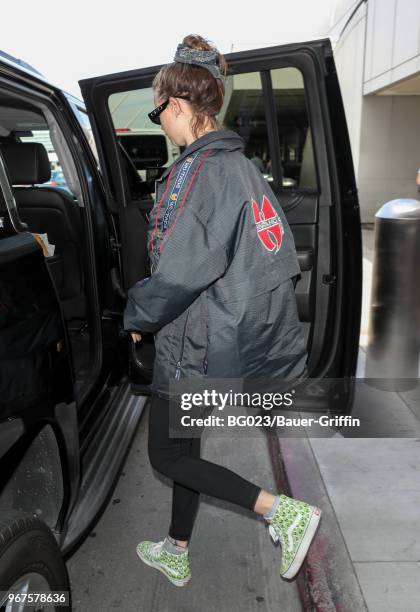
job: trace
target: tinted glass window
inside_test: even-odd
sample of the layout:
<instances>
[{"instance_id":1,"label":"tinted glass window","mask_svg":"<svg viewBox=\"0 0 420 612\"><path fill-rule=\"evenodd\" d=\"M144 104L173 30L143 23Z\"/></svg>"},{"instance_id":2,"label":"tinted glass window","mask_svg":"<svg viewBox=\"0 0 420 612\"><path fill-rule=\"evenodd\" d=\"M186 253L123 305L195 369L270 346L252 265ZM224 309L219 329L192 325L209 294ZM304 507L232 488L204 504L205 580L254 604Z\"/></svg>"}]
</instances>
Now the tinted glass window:
<instances>
[{"instance_id":1,"label":"tinted glass window","mask_svg":"<svg viewBox=\"0 0 420 612\"><path fill-rule=\"evenodd\" d=\"M160 126L152 123L147 115L155 107L152 88L141 89L114 93L107 100L117 139L123 149L123 160L131 193L133 199L149 194L153 196L154 188L154 182L162 173L180 154L180 147L173 144L165 134Z\"/></svg>"},{"instance_id":2,"label":"tinted glass window","mask_svg":"<svg viewBox=\"0 0 420 612\"><path fill-rule=\"evenodd\" d=\"M311 135L306 105L304 83L300 71L294 68L272 69L271 75L273 94L276 107L280 146L282 189L313 188L317 186ZM226 80L224 104L218 116L227 129L232 129L242 136L245 142L245 153L263 174L269 183L273 182L270 151L268 141L268 132L260 72L255 72L229 76Z\"/></svg>"},{"instance_id":3,"label":"tinted glass window","mask_svg":"<svg viewBox=\"0 0 420 612\"><path fill-rule=\"evenodd\" d=\"M243 139L245 143L245 154L270 181L272 181L270 170L270 157L268 143L268 137L260 73L256 72L235 75L227 77L225 84L225 100L217 119L223 122L225 127L238 133Z\"/></svg>"},{"instance_id":4,"label":"tinted glass window","mask_svg":"<svg viewBox=\"0 0 420 612\"><path fill-rule=\"evenodd\" d=\"M277 111L277 117L281 165L282 189L317 189L317 184L311 134L306 103L304 83L302 75L298 69L290 67L270 70L274 100ZM153 168L163 168L171 164L180 153L180 148L172 144L160 127L152 124L147 115L154 107L153 92L151 88L136 90L112 94L109 99L109 107L118 139L123 146L142 180L154 177ZM272 163L268 138L268 130L260 71L227 76L225 83L225 99L218 118L226 129L233 129L243 138L245 145L245 154L261 172L269 183L273 182Z\"/></svg>"},{"instance_id":5,"label":"tinted glass window","mask_svg":"<svg viewBox=\"0 0 420 612\"><path fill-rule=\"evenodd\" d=\"M119 140L134 163L137 169L140 170L152 167L157 167L165 165L168 160L168 153L166 140L163 135L135 135L128 132L118 135Z\"/></svg>"},{"instance_id":6,"label":"tinted glass window","mask_svg":"<svg viewBox=\"0 0 420 612\"><path fill-rule=\"evenodd\" d=\"M283 68L270 71L274 98L277 110L277 117L280 145L280 151L283 174L283 187L316 189L317 184L311 134L308 115L303 77L300 71L295 68Z\"/></svg>"}]
</instances>

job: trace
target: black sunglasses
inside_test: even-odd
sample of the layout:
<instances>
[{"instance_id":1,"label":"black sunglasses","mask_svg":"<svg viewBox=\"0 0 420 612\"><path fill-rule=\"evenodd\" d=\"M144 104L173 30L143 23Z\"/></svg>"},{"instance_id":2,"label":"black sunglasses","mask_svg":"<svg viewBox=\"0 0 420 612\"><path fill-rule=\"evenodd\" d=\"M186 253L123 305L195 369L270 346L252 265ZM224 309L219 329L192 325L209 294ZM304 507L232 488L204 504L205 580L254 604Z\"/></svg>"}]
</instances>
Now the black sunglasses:
<instances>
[{"instance_id":1,"label":"black sunglasses","mask_svg":"<svg viewBox=\"0 0 420 612\"><path fill-rule=\"evenodd\" d=\"M169 97L168 99L154 109L149 113L148 114L149 119L155 124L159 125L161 124L160 119L160 115L165 109L168 106L169 102ZM174 97L189 100L189 96L171 96Z\"/></svg>"}]
</instances>

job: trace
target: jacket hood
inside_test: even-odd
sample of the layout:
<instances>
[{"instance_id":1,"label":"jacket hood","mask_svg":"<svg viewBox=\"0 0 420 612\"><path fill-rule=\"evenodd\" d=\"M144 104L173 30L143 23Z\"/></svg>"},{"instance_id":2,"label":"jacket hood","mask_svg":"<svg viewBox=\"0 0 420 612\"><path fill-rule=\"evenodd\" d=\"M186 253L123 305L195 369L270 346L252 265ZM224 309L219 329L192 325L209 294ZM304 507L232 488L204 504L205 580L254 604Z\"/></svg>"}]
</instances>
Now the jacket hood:
<instances>
[{"instance_id":1,"label":"jacket hood","mask_svg":"<svg viewBox=\"0 0 420 612\"><path fill-rule=\"evenodd\" d=\"M193 141L171 165L167 167L161 176L158 180L161 180L167 176L173 166L176 165L190 154L198 150L215 149L221 149L229 151L244 150L245 146L245 142L241 136L232 130L227 129L225 130L215 130L204 135Z\"/></svg>"}]
</instances>

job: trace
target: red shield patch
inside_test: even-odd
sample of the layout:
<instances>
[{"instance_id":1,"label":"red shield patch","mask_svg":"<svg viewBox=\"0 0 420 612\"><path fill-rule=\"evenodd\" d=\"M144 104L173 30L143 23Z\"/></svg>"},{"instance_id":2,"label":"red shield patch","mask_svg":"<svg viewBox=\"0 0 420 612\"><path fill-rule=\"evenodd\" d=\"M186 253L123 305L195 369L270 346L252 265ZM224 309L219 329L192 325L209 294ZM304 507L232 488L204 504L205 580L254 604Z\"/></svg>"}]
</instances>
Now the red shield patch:
<instances>
[{"instance_id":1,"label":"red shield patch","mask_svg":"<svg viewBox=\"0 0 420 612\"><path fill-rule=\"evenodd\" d=\"M252 205L254 220L256 225L258 236L265 248L269 251L275 250L276 254L279 251L282 241L284 230L282 223L278 214L267 197L264 194L263 198L261 210L258 208L258 204L252 199Z\"/></svg>"}]
</instances>

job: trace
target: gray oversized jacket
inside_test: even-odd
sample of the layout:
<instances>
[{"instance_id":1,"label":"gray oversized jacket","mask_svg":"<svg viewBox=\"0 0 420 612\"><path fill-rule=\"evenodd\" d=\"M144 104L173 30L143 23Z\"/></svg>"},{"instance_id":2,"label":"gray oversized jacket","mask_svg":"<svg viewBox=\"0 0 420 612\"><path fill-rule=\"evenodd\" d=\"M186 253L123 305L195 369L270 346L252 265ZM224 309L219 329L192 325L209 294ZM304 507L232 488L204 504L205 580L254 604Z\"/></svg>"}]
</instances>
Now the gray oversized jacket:
<instances>
[{"instance_id":1,"label":"gray oversized jacket","mask_svg":"<svg viewBox=\"0 0 420 612\"><path fill-rule=\"evenodd\" d=\"M187 377L264 379L299 377L305 368L307 356L302 327L299 320L292 278L300 273L293 236L283 211L268 183L261 173L243 153L244 140L231 129L207 133L188 146L156 183L155 204L149 218L148 245L152 275L136 283L129 291L124 317L124 328L129 331L154 332L156 353L152 389L162 397L169 397L169 381Z\"/></svg>"}]
</instances>

